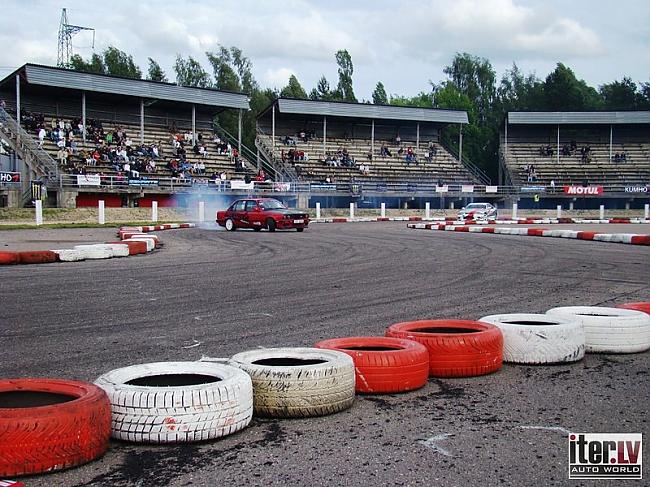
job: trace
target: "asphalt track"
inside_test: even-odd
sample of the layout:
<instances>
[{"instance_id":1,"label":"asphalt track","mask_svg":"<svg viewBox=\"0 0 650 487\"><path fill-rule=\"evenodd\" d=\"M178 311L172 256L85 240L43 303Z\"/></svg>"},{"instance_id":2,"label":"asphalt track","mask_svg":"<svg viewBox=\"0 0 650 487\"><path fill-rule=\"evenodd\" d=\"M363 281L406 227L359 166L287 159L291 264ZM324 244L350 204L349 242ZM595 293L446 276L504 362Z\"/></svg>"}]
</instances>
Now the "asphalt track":
<instances>
[{"instance_id":1,"label":"asphalt track","mask_svg":"<svg viewBox=\"0 0 650 487\"><path fill-rule=\"evenodd\" d=\"M137 363L172 360L195 360L204 355L222 357L255 347L306 346L324 338L357 335L382 335L387 326L398 321L432 318L476 318L493 313L540 312L561 305L608 305L628 301L650 300L650 252L648 247L572 240L408 230L402 222L314 225L304 232L229 232L195 229L160 232L165 248L150 255L121 259L0 268L1 344L0 377L48 376L92 380L107 370ZM649 352L633 355L589 355L579 364L551 366L506 366L496 374L478 378L431 380L423 389L402 395L358 396L352 409L329 417L295 420L254 419L249 429L211 443L170 446L145 446L112 441L110 451L98 461L63 472L23 479L27 486L73 486L384 485L577 485L567 479L567 432L641 432L648 440ZM57 230L55 239L63 240L78 230ZM109 230L96 230L100 242Z\"/></svg>"}]
</instances>

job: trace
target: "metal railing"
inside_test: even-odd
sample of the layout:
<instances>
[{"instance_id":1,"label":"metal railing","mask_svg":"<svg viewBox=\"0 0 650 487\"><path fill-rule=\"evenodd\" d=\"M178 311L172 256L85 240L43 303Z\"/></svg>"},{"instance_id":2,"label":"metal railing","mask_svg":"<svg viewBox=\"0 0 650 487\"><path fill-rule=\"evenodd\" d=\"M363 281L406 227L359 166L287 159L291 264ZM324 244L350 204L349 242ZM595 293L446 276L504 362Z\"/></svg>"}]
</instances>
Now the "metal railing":
<instances>
[{"instance_id":1,"label":"metal railing","mask_svg":"<svg viewBox=\"0 0 650 487\"><path fill-rule=\"evenodd\" d=\"M491 183L491 179L484 170L479 167L468 159L467 156L463 156L462 162L460 161L459 152L448 144L443 143L441 139L439 142L442 147L448 152L457 160L461 163L462 166L483 184L490 185Z\"/></svg>"}]
</instances>

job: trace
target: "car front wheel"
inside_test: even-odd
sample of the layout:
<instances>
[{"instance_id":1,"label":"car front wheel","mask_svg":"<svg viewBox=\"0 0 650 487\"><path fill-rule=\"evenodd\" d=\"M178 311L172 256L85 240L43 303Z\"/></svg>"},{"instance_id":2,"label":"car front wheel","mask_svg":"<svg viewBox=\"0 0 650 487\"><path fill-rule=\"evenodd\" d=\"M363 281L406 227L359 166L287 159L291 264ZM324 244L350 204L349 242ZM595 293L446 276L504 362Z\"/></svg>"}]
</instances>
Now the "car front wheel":
<instances>
[{"instance_id":1,"label":"car front wheel","mask_svg":"<svg viewBox=\"0 0 650 487\"><path fill-rule=\"evenodd\" d=\"M267 227L269 231L270 232L274 232L276 229L276 221L270 218L268 219L267 220Z\"/></svg>"},{"instance_id":2,"label":"car front wheel","mask_svg":"<svg viewBox=\"0 0 650 487\"><path fill-rule=\"evenodd\" d=\"M297 232L303 232L304 228L296 228Z\"/></svg>"},{"instance_id":3,"label":"car front wheel","mask_svg":"<svg viewBox=\"0 0 650 487\"><path fill-rule=\"evenodd\" d=\"M236 229L234 222L232 219L228 218L225 222L225 227L227 231L235 231Z\"/></svg>"}]
</instances>

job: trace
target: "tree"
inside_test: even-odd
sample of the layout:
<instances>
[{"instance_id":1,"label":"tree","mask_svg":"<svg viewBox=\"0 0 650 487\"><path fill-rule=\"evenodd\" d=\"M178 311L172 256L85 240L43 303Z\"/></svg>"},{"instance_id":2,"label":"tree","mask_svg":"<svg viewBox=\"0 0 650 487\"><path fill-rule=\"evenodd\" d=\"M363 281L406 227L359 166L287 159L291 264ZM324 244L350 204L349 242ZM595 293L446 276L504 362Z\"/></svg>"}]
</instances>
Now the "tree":
<instances>
[{"instance_id":1,"label":"tree","mask_svg":"<svg viewBox=\"0 0 650 487\"><path fill-rule=\"evenodd\" d=\"M166 76L164 72L158 63L150 57L148 59L149 64L148 73L147 79L153 81L164 82L168 81Z\"/></svg>"},{"instance_id":2,"label":"tree","mask_svg":"<svg viewBox=\"0 0 650 487\"><path fill-rule=\"evenodd\" d=\"M289 77L288 85L283 88L280 93L280 96L284 97L302 99L307 99L308 97L306 92L294 74Z\"/></svg>"},{"instance_id":3,"label":"tree","mask_svg":"<svg viewBox=\"0 0 650 487\"><path fill-rule=\"evenodd\" d=\"M178 54L174 65L174 69L176 74L176 84L184 86L207 88L212 87L212 82L208 73L203 68L200 63L190 56L185 60Z\"/></svg>"},{"instance_id":4,"label":"tree","mask_svg":"<svg viewBox=\"0 0 650 487\"><path fill-rule=\"evenodd\" d=\"M81 56L77 55L73 55L71 58L71 66L73 70L92 73L101 74L106 74L107 72L106 67L103 60L101 56L95 53L93 53L89 62L85 62Z\"/></svg>"},{"instance_id":5,"label":"tree","mask_svg":"<svg viewBox=\"0 0 650 487\"><path fill-rule=\"evenodd\" d=\"M110 46L103 51L103 58L107 73L111 75L127 77L127 78L142 79L142 73L139 67L135 64L131 55L112 46Z\"/></svg>"},{"instance_id":6,"label":"tree","mask_svg":"<svg viewBox=\"0 0 650 487\"><path fill-rule=\"evenodd\" d=\"M313 100L317 100L328 101L333 99L333 95L331 91L329 83L324 75L322 75L318 82L316 86L310 93L309 98Z\"/></svg>"},{"instance_id":7,"label":"tree","mask_svg":"<svg viewBox=\"0 0 650 487\"><path fill-rule=\"evenodd\" d=\"M388 104L388 97L384 86L382 82L378 82L372 95L373 104L377 104L384 105Z\"/></svg>"},{"instance_id":8,"label":"tree","mask_svg":"<svg viewBox=\"0 0 650 487\"><path fill-rule=\"evenodd\" d=\"M496 102L493 106L493 110L497 108L500 116L509 111L518 110L537 110L542 108L543 84L533 73L525 77L516 64L513 63L512 68L506 71L502 77L497 92Z\"/></svg>"},{"instance_id":9,"label":"tree","mask_svg":"<svg viewBox=\"0 0 650 487\"><path fill-rule=\"evenodd\" d=\"M468 96L470 100L474 103L478 111L479 122L484 124L487 120L489 111L496 92L495 84L496 74L491 64L487 59L473 56L467 53L457 53L454 58L451 65L444 68L444 72L456 86L460 92Z\"/></svg>"},{"instance_id":10,"label":"tree","mask_svg":"<svg viewBox=\"0 0 650 487\"><path fill-rule=\"evenodd\" d=\"M544 106L546 110L557 111L571 111L594 110L602 107L602 99L598 93L593 87L589 87L583 80L578 80L575 76L572 70L561 63L558 63L555 70L548 75L545 81L543 89L544 101Z\"/></svg>"},{"instance_id":11,"label":"tree","mask_svg":"<svg viewBox=\"0 0 650 487\"><path fill-rule=\"evenodd\" d=\"M335 58L339 67L338 70L339 79L337 88L335 92L337 98L344 101L353 102L357 102L353 89L352 74L353 76L353 66L351 57L347 50L340 50L335 53Z\"/></svg>"},{"instance_id":12,"label":"tree","mask_svg":"<svg viewBox=\"0 0 650 487\"><path fill-rule=\"evenodd\" d=\"M621 81L615 81L611 83L602 85L599 90L600 94L603 98L604 108L610 110L633 110L638 109L644 106L644 96L638 89L636 84L628 77L624 77Z\"/></svg>"},{"instance_id":13,"label":"tree","mask_svg":"<svg viewBox=\"0 0 650 487\"><path fill-rule=\"evenodd\" d=\"M215 81L214 87L220 90L240 92L241 90L241 85L239 77L235 70L236 69L233 65L233 60L230 52L227 48L220 46L218 51L216 53L210 52L206 52L209 61L213 68L213 70Z\"/></svg>"}]
</instances>

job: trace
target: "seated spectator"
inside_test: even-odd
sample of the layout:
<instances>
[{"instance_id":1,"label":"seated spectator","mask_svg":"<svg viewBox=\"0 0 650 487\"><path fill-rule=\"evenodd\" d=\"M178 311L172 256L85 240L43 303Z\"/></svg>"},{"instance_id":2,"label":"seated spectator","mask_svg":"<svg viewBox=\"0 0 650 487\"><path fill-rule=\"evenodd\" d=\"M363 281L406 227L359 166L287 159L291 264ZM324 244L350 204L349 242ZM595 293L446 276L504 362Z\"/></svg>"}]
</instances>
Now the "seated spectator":
<instances>
[{"instance_id":1,"label":"seated spectator","mask_svg":"<svg viewBox=\"0 0 650 487\"><path fill-rule=\"evenodd\" d=\"M620 155L620 161L622 162L626 162L627 158L626 160L627 154L626 156L626 151L623 151Z\"/></svg>"},{"instance_id":2,"label":"seated spectator","mask_svg":"<svg viewBox=\"0 0 650 487\"><path fill-rule=\"evenodd\" d=\"M369 151L366 156L366 158L368 161L372 161L372 157L373 157L372 151Z\"/></svg>"},{"instance_id":3,"label":"seated spectator","mask_svg":"<svg viewBox=\"0 0 650 487\"><path fill-rule=\"evenodd\" d=\"M577 142L575 140L571 140L570 143L570 148L571 152L577 150Z\"/></svg>"},{"instance_id":4,"label":"seated spectator","mask_svg":"<svg viewBox=\"0 0 650 487\"><path fill-rule=\"evenodd\" d=\"M401 144L401 138L399 134L400 133L398 133L395 138L395 145L399 147Z\"/></svg>"},{"instance_id":5,"label":"seated spectator","mask_svg":"<svg viewBox=\"0 0 650 487\"><path fill-rule=\"evenodd\" d=\"M203 158L207 158L208 157L208 153L206 148L204 145L200 145L199 148L199 156L200 154Z\"/></svg>"},{"instance_id":6,"label":"seated spectator","mask_svg":"<svg viewBox=\"0 0 650 487\"><path fill-rule=\"evenodd\" d=\"M306 143L307 142L308 142L307 134L306 134L305 130L301 130L303 131L300 131L299 136L302 141Z\"/></svg>"}]
</instances>

